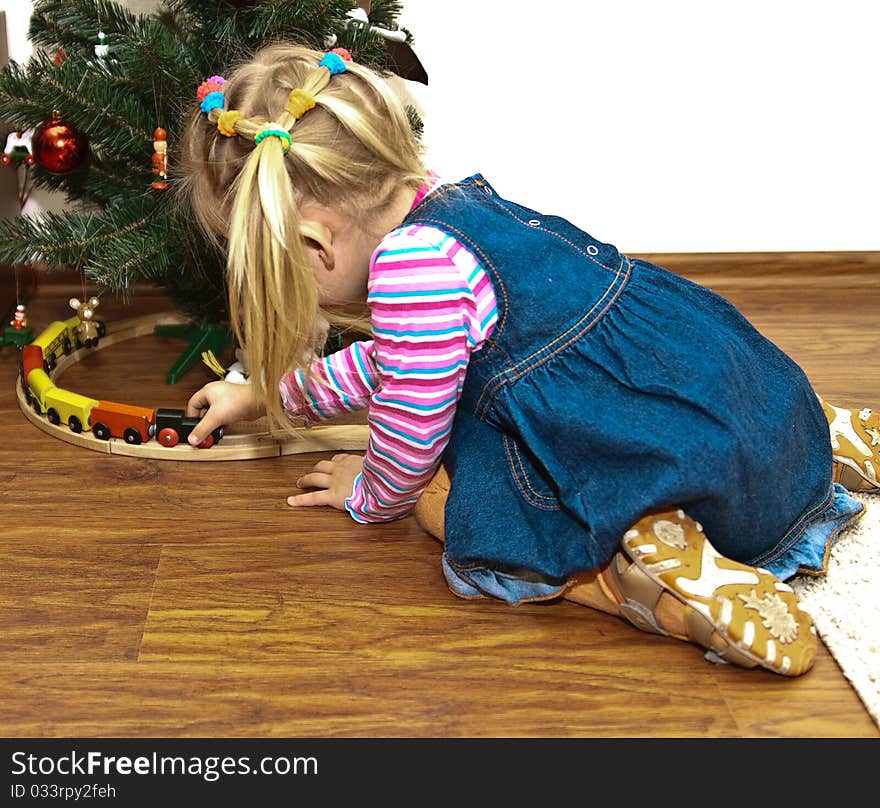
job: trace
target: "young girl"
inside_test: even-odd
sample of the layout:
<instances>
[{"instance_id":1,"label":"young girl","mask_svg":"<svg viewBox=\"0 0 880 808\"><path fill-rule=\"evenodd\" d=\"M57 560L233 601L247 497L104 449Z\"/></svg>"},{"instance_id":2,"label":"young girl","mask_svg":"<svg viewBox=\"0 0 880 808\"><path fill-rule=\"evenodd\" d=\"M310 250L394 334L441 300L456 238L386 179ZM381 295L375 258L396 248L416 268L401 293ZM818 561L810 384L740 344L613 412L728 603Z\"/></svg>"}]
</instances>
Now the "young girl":
<instances>
[{"instance_id":1,"label":"young girl","mask_svg":"<svg viewBox=\"0 0 880 808\"><path fill-rule=\"evenodd\" d=\"M272 424L319 420L368 406L370 438L365 458L342 454L320 462L295 484L311 491L288 497L292 507L331 505L362 523L395 519L412 512L427 531L444 541L443 569L452 592L462 597L495 597L514 603L563 597L622 616L638 627L697 643L710 659L796 676L812 667L816 634L785 580L800 571L822 573L829 546L863 511L843 485L876 492L880 417L822 403L799 368L718 295L649 263L630 258L567 222L502 198L481 174L450 184L429 173L400 101L378 75L351 61L347 53L278 45L266 49L225 79L215 76L203 83L184 144L183 189L201 223L227 251L230 319L253 369L250 386L213 382L192 395L187 413L203 417L189 439L196 445L217 426L268 415ZM367 338L325 358L315 358L330 324L355 324L369 313Z\"/></svg>"}]
</instances>

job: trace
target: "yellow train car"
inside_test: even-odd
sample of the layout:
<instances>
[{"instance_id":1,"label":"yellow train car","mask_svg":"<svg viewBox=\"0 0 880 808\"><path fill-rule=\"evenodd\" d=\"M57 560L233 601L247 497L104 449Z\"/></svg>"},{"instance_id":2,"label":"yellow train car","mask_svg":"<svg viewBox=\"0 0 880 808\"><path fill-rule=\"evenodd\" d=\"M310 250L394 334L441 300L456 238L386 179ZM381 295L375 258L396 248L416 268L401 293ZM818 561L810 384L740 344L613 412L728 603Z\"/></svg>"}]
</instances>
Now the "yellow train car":
<instances>
[{"instance_id":1,"label":"yellow train car","mask_svg":"<svg viewBox=\"0 0 880 808\"><path fill-rule=\"evenodd\" d=\"M98 400L58 387L43 369L33 369L28 374L27 385L28 393L27 398L36 413L40 415L45 414L50 422L56 425L65 422L73 432L78 433L91 428L91 413L94 407L98 405Z\"/></svg>"},{"instance_id":2,"label":"yellow train car","mask_svg":"<svg viewBox=\"0 0 880 808\"><path fill-rule=\"evenodd\" d=\"M46 414L50 422L54 424L66 423L73 432L78 433L91 428L90 416L93 408L99 404L98 400L70 391L55 386L46 392L45 396Z\"/></svg>"},{"instance_id":3,"label":"yellow train car","mask_svg":"<svg viewBox=\"0 0 880 808\"><path fill-rule=\"evenodd\" d=\"M46 367L51 371L62 356L69 354L75 344L75 332L71 332L70 321L52 321L35 340L32 344L39 346L42 350ZM78 318L71 318L77 322Z\"/></svg>"},{"instance_id":4,"label":"yellow train car","mask_svg":"<svg viewBox=\"0 0 880 808\"><path fill-rule=\"evenodd\" d=\"M79 332L78 330L82 322L78 316L74 316L65 321L69 340L75 349L76 348L82 347L82 341L79 337Z\"/></svg>"},{"instance_id":5,"label":"yellow train car","mask_svg":"<svg viewBox=\"0 0 880 808\"><path fill-rule=\"evenodd\" d=\"M45 414L47 409L46 398L47 394L56 386L46 372L40 368L30 370L27 377L27 384L30 395L29 401L35 412L40 415Z\"/></svg>"}]
</instances>

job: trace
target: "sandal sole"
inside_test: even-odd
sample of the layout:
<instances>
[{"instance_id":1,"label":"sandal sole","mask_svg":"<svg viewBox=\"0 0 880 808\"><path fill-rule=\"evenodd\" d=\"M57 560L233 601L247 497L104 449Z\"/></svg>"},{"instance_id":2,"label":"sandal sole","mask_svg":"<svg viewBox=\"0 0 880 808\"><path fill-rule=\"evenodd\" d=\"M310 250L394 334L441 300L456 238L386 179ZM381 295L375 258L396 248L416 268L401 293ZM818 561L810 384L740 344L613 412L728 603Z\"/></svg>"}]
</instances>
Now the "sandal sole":
<instances>
[{"instance_id":1,"label":"sandal sole","mask_svg":"<svg viewBox=\"0 0 880 808\"><path fill-rule=\"evenodd\" d=\"M656 514L642 519L622 538L621 551L643 580L634 588L619 564L613 575L624 599L622 611L630 610L664 634L653 612L663 591L687 607L687 637L680 637L706 648L709 661L722 661L748 668L759 666L781 675L798 676L812 668L818 640L809 615L799 607L797 597L791 588L766 570L739 563L720 555L711 544L699 524L679 510ZM657 589L645 598L649 581Z\"/></svg>"},{"instance_id":2,"label":"sandal sole","mask_svg":"<svg viewBox=\"0 0 880 808\"><path fill-rule=\"evenodd\" d=\"M880 452L874 447L880 447L880 414L872 413L868 408L860 411L838 407L820 399L824 413L828 421L834 465L833 479L851 491L866 493L880 493L880 481L876 478L880 467Z\"/></svg>"}]
</instances>

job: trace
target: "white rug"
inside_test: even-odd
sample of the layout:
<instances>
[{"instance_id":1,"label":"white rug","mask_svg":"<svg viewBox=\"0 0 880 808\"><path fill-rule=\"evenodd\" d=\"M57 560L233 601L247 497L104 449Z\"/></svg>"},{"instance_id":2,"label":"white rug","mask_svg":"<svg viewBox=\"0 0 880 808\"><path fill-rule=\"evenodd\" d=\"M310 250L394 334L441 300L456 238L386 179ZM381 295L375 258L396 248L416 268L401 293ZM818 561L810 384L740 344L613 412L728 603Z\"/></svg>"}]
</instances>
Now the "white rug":
<instances>
[{"instance_id":1,"label":"white rug","mask_svg":"<svg viewBox=\"0 0 880 808\"><path fill-rule=\"evenodd\" d=\"M867 506L864 515L850 528L843 532L831 552L827 575L819 577L800 575L789 581L801 600L802 607L812 616L816 630L875 721L880 727L880 494L853 494Z\"/></svg>"}]
</instances>

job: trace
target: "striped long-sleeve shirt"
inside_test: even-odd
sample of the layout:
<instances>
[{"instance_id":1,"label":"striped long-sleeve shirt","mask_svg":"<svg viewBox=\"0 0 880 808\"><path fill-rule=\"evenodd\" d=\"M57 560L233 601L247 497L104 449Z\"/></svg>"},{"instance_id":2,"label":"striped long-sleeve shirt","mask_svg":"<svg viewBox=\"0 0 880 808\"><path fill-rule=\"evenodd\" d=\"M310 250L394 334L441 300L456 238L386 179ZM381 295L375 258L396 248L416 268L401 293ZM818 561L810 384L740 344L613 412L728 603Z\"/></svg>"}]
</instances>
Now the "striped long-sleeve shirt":
<instances>
[{"instance_id":1,"label":"striped long-sleeve shirt","mask_svg":"<svg viewBox=\"0 0 880 808\"><path fill-rule=\"evenodd\" d=\"M368 405L369 441L363 467L345 507L357 522L387 521L408 514L436 469L447 444L470 355L484 343L497 319L496 297L486 273L473 254L454 238L434 226L404 226L387 235L372 256L367 301L371 311L374 339L357 343L313 363L311 379L299 370L282 379L280 388L286 411L314 422Z\"/></svg>"}]
</instances>

